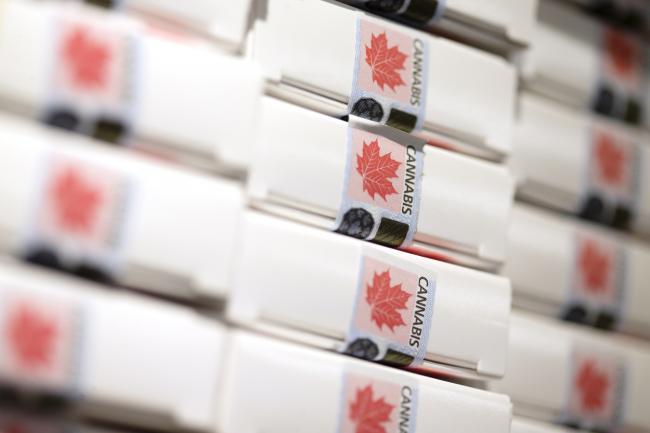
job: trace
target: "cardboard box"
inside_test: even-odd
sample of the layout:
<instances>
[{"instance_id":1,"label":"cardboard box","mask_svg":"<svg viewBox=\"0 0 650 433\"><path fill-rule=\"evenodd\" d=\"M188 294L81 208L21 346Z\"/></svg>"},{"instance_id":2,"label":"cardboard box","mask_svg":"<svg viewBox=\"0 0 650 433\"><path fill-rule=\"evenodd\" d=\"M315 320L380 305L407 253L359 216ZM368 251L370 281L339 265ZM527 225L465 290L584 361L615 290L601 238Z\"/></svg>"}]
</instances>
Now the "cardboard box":
<instances>
[{"instance_id":1,"label":"cardboard box","mask_svg":"<svg viewBox=\"0 0 650 433\"><path fill-rule=\"evenodd\" d=\"M518 185L518 195L523 199L566 212L578 214L585 218L622 229L628 229L644 236L650 236L650 184L648 180L650 169L650 135L599 118L591 117L546 99L525 92L520 99L520 116L515 136L516 143L510 163L511 168Z\"/></svg>"},{"instance_id":2,"label":"cardboard box","mask_svg":"<svg viewBox=\"0 0 650 433\"><path fill-rule=\"evenodd\" d=\"M91 283L36 268L2 262L0 276L0 290L3 300L0 316L1 334L0 376L3 382L36 394L47 393L69 401L77 413L90 417L138 427L186 429L200 431L213 431L217 393L222 383L225 331L219 324L198 314L191 309L139 297L131 293L110 291Z\"/></svg>"},{"instance_id":3,"label":"cardboard box","mask_svg":"<svg viewBox=\"0 0 650 433\"><path fill-rule=\"evenodd\" d=\"M650 430L650 414L647 410L647 390L650 379L650 346L638 340L610 336L575 325L561 323L554 320L513 312L511 323L510 344L508 360L508 372L503 380L490 383L489 389L508 394L513 401L515 414L550 422L560 422L589 430L596 428L626 432L646 431Z\"/></svg>"},{"instance_id":4,"label":"cardboard box","mask_svg":"<svg viewBox=\"0 0 650 433\"><path fill-rule=\"evenodd\" d=\"M511 406L507 397L337 355L239 331L233 333L228 363L230 373L226 382L226 388L230 397L221 408L219 419L222 433L247 433L263 430L270 433L307 430L315 433L339 431L347 432L362 423L391 431L400 431L394 425L403 422L404 431L416 432L437 431L452 431L496 433L509 432ZM350 414L351 405L359 401L359 396L377 405L380 412L375 417L360 409Z\"/></svg>"},{"instance_id":5,"label":"cardboard box","mask_svg":"<svg viewBox=\"0 0 650 433\"><path fill-rule=\"evenodd\" d=\"M650 339L650 318L647 313L650 303L650 294L647 289L647 282L650 277L650 248L644 243L620 236L594 226L527 206L517 205L513 210L509 233L509 256L502 273L512 280L515 305L545 314L605 329L612 329Z\"/></svg>"},{"instance_id":6,"label":"cardboard box","mask_svg":"<svg viewBox=\"0 0 650 433\"><path fill-rule=\"evenodd\" d=\"M342 200L348 143L348 123L267 96L263 101L259 140L250 169L248 191L254 206L320 227L332 228ZM505 256L505 232L512 200L513 183L506 167L425 145L418 223L411 252L439 257L450 261L486 269L495 269ZM411 136L387 127L380 127L368 122L357 123L379 135L392 133L393 140L406 145Z\"/></svg>"},{"instance_id":7,"label":"cardboard box","mask_svg":"<svg viewBox=\"0 0 650 433\"><path fill-rule=\"evenodd\" d=\"M0 69L0 102L3 108L53 123L62 124L60 117L67 117L66 127L72 128L70 116L79 124L74 130L97 135L100 122L108 120L113 127L123 132L107 139L150 148L169 157L176 157L201 166L226 170L245 169L248 157L247 150L254 137L262 80L256 67L241 59L224 55L203 41L156 31L124 16L73 3L39 2L9 0L4 4L0 34L0 60L6 66ZM92 67L85 69L85 55L99 55L105 61L90 60Z\"/></svg>"},{"instance_id":8,"label":"cardboard box","mask_svg":"<svg viewBox=\"0 0 650 433\"><path fill-rule=\"evenodd\" d=\"M0 215L0 250L95 279L176 297L216 300L226 297L238 225L244 203L241 187L238 183L190 171L125 150L114 149L78 135L51 129L20 118L4 115L0 119L0 141L4 144L0 153L0 201L3 205Z\"/></svg>"},{"instance_id":9,"label":"cardboard box","mask_svg":"<svg viewBox=\"0 0 650 433\"><path fill-rule=\"evenodd\" d=\"M348 114L347 104L353 89L357 21L361 18L428 43L429 54L426 97L423 130L419 135L433 143L442 140L444 145L485 157L496 159L510 152L517 76L514 68L502 58L455 42L372 17L356 9L331 3L300 0L271 0L256 23L251 44L251 55L260 65L269 83L268 92L283 99L339 117ZM475 74L481 70L480 80Z\"/></svg>"},{"instance_id":10,"label":"cardboard box","mask_svg":"<svg viewBox=\"0 0 650 433\"><path fill-rule=\"evenodd\" d=\"M422 329L419 348L425 349L423 363L415 370L435 374L445 374L458 377L499 376L504 373L510 306L510 285L505 278L413 255L255 212L249 210L246 214L227 315L237 323L258 330L335 351L351 350L356 338L353 334L362 329L379 348L372 359L399 365L391 360L392 343L403 338L404 330L413 337L410 303L421 299L416 293L407 295L408 301L394 309L401 317L392 322L375 319L374 313L382 307L367 307L381 303L370 300L369 286L377 287L376 278L387 272L390 286L410 294L417 283L410 283L403 271L427 278L427 298L433 302L425 311L431 312ZM384 340L388 340L388 350L384 353ZM374 318L369 324L363 321L369 316ZM403 348L394 350L404 355Z\"/></svg>"}]
</instances>

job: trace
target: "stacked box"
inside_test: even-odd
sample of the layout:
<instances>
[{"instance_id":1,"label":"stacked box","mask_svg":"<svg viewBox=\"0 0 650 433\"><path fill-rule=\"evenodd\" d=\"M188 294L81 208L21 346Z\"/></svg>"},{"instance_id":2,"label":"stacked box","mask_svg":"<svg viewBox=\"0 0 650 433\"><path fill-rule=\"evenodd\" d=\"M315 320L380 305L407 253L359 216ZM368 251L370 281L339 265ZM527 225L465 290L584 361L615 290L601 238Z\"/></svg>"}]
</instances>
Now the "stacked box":
<instances>
[{"instance_id":1,"label":"stacked box","mask_svg":"<svg viewBox=\"0 0 650 433\"><path fill-rule=\"evenodd\" d=\"M488 388L510 394L516 415L527 417L513 423L513 431L555 431L551 424L589 431L650 431L650 421L643 407L650 379L647 370L650 345L646 310L650 302L646 284L650 257L648 208L650 197L648 113L650 66L645 17L650 9L645 1L572 1L544 0L540 2L530 50L522 62L522 77L512 155L508 163L515 178L518 202L514 207L507 237L508 257L502 273L513 281L513 311L507 374Z\"/></svg>"}]
</instances>

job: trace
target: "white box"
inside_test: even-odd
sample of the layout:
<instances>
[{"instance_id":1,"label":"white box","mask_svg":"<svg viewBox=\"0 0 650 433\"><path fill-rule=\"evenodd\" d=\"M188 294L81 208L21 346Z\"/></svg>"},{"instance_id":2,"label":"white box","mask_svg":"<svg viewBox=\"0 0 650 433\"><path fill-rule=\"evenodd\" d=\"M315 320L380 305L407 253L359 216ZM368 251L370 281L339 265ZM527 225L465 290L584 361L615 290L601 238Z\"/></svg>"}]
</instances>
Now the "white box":
<instances>
[{"instance_id":1,"label":"white box","mask_svg":"<svg viewBox=\"0 0 650 433\"><path fill-rule=\"evenodd\" d=\"M263 99L262 115L258 145L249 172L249 193L255 206L326 228L332 228L342 198L348 141L348 123L269 97ZM513 182L506 167L425 145L419 216L414 247L425 254L443 254L448 260L480 268L493 269L505 258L505 232L512 203ZM380 135L390 127L376 129ZM409 137L396 130L396 137Z\"/></svg>"},{"instance_id":2,"label":"white box","mask_svg":"<svg viewBox=\"0 0 650 433\"><path fill-rule=\"evenodd\" d=\"M508 433L510 424L511 406L507 397L350 358L238 331L233 334L228 362L229 370L226 386L229 397L221 408L219 419L222 433L248 433L263 431L271 433L307 431L318 433L351 430L339 429L339 420L345 421L345 386L355 386L354 379L362 378L371 386L373 401L380 398L380 386L385 385L401 388L417 389L417 408L411 406L412 414L416 413L413 432L446 431L461 431L469 433ZM399 407L393 407L389 416L399 418ZM391 392L383 401L391 404ZM379 426L388 425L382 422Z\"/></svg>"},{"instance_id":3,"label":"white box","mask_svg":"<svg viewBox=\"0 0 650 433\"><path fill-rule=\"evenodd\" d=\"M0 70L0 101L3 107L23 114L38 117L50 93L48 71L52 70L51 60L54 49L52 35L57 16L71 16L97 29L122 29L133 37L136 61L131 71L136 90L132 116L131 144L136 145L153 145L158 152L177 154L197 163L227 169L244 169L248 158L248 147L254 138L262 80L256 67L249 62L222 54L203 41L152 30L124 16L72 3L37 2L18 0L8 0L3 7L3 24L0 28L0 60L4 66Z\"/></svg>"},{"instance_id":4,"label":"white box","mask_svg":"<svg viewBox=\"0 0 650 433\"><path fill-rule=\"evenodd\" d=\"M222 383L225 331L220 325L188 308L142 298L127 292L115 292L90 283L46 271L5 262L0 265L0 290L3 300L0 318L2 325L2 354L0 358L0 373L5 381L35 392L47 391L69 397L80 414L138 426L157 428L163 427L205 431L213 431L218 393ZM37 344L34 335L40 336Z\"/></svg>"},{"instance_id":5,"label":"white box","mask_svg":"<svg viewBox=\"0 0 650 433\"><path fill-rule=\"evenodd\" d=\"M244 202L241 186L237 183L189 171L124 150L114 149L84 137L50 129L19 118L3 115L0 119L0 141L3 145L0 155L0 201L3 205L0 215L0 250L21 255L25 246L25 240L34 230L34 219L42 202L39 198L46 170L52 158L72 161L79 167L95 170L105 170L125 182L132 194L122 202L126 210L122 233L124 241L118 255L120 263L115 274L116 282L172 296L195 298L223 299L227 292L234 245ZM62 243L56 246L65 250L66 245Z\"/></svg>"},{"instance_id":6,"label":"white box","mask_svg":"<svg viewBox=\"0 0 650 433\"><path fill-rule=\"evenodd\" d=\"M520 100L520 114L515 136L515 144L509 164L517 183L518 195L525 199L566 212L579 213L587 191L588 171L590 167L590 151L593 131L601 130L614 137L618 137L630 143L637 149L637 156L633 162L637 165L638 178L634 212L629 228L642 235L650 237L650 135L637 130L629 129L601 118L592 117L554 102L529 93L522 93Z\"/></svg>"},{"instance_id":7,"label":"white box","mask_svg":"<svg viewBox=\"0 0 650 433\"><path fill-rule=\"evenodd\" d=\"M571 6L554 0L540 1L537 25L532 38L531 48L524 58L522 74L524 87L573 107L583 110L590 109L603 73L602 62L603 51L602 40L602 33L605 28L602 24ZM647 125L650 118L650 85L638 94L639 102L646 109L640 123ZM647 77L648 69L647 61L641 73ZM648 58L647 44L642 53L642 57Z\"/></svg>"},{"instance_id":8,"label":"white box","mask_svg":"<svg viewBox=\"0 0 650 433\"><path fill-rule=\"evenodd\" d=\"M355 55L355 32L357 19L361 17L372 18L360 11L346 6L307 0L271 0L255 25L251 50L252 57L259 62L271 86L268 91L276 96L338 116L347 114L347 103L352 90ZM455 141L466 142L465 150L492 158L498 158L510 152L515 100L516 72L503 58L439 37L401 27L401 31L425 40L429 43L428 86L423 138L442 142L449 147L457 147ZM396 28L397 24L374 19L389 28ZM476 75L476 71L481 71L480 80Z\"/></svg>"},{"instance_id":9,"label":"white box","mask_svg":"<svg viewBox=\"0 0 650 433\"><path fill-rule=\"evenodd\" d=\"M510 306L510 282L502 277L412 255L251 211L245 214L243 236L240 241L239 257L234 276L228 315L232 320L246 326L331 350L343 350L355 307L363 259L378 256L383 263L395 263L404 270L414 265L435 276L435 291L426 353L422 370L459 376L499 376L504 373Z\"/></svg>"},{"instance_id":10,"label":"white box","mask_svg":"<svg viewBox=\"0 0 650 433\"><path fill-rule=\"evenodd\" d=\"M623 364L625 383L622 389L623 396L615 403L620 403L622 418L619 431L647 431L650 427L650 413L647 409L647 391L650 380L650 346L643 341L616 336L605 337L601 333L571 324L563 324L554 320L520 313L513 313L511 322L510 345L508 360L508 371L503 380L491 382L488 388L494 391L506 393L511 397L516 415L529 416L543 421L552 422L560 421L568 400L567 389L571 387L571 378L573 368L572 355L577 347L589 348L592 354L601 354L596 356L619 357ZM612 387L618 384L610 382Z\"/></svg>"},{"instance_id":11,"label":"white box","mask_svg":"<svg viewBox=\"0 0 650 433\"><path fill-rule=\"evenodd\" d=\"M463 0L429 1L437 5L433 19L423 22L421 18L411 18L410 12L411 6L422 6L422 2L412 1L403 3L396 14L391 10L384 10L379 6L373 5L365 6L369 11L384 14L388 17L397 19L416 26L425 26L434 30L448 32L464 40L469 40L473 44L486 47L490 49L507 51L517 48L525 47L529 44L533 31L538 0L494 0L487 2L479 2ZM369 0L341 0L354 5L363 6Z\"/></svg>"},{"instance_id":12,"label":"white box","mask_svg":"<svg viewBox=\"0 0 650 433\"><path fill-rule=\"evenodd\" d=\"M503 269L503 274L510 278L513 286L515 306L529 309L552 316L559 316L570 301L570 287L573 283L574 274L578 272L579 258L576 253L578 236L586 236L590 238L603 239L621 249L624 256L622 273L622 305L618 324L613 327L622 332L650 338L650 317L647 313L650 308L650 293L647 289L647 283L650 279L650 249L646 244L627 238L622 237L598 227L523 205L514 206L508 237L509 257Z\"/></svg>"}]
</instances>

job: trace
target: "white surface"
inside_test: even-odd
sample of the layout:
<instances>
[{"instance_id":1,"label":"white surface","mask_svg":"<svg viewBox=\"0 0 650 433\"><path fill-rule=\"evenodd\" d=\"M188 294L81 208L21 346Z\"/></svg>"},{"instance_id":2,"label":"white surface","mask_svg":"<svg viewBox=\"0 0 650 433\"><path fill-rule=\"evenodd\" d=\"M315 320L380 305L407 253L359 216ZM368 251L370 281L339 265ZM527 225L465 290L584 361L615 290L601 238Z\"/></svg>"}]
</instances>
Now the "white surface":
<instances>
[{"instance_id":1,"label":"white surface","mask_svg":"<svg viewBox=\"0 0 650 433\"><path fill-rule=\"evenodd\" d=\"M351 92L353 73L356 19L365 14L350 8L328 3L308 0L270 0L265 16L257 22L254 36L253 57L260 62L264 74L273 83L288 83L346 103ZM505 154L510 152L514 111L516 76L515 70L502 59L455 42L402 27L402 31L416 34L429 42L429 72L425 129L463 138L471 144ZM388 28L397 25L386 21L382 21ZM480 70L480 78L475 74Z\"/></svg>"},{"instance_id":2,"label":"white surface","mask_svg":"<svg viewBox=\"0 0 650 433\"><path fill-rule=\"evenodd\" d=\"M347 333L352 314L361 259L365 251L371 251L423 267L438 276L426 359L469 368L482 375L497 376L504 374L510 304L510 288L508 280L501 277L424 258L364 242L341 235L250 211L245 214L244 227L234 278L228 314L232 319L242 323L266 322L320 335L335 341L342 341Z\"/></svg>"},{"instance_id":3,"label":"white surface","mask_svg":"<svg viewBox=\"0 0 650 433\"><path fill-rule=\"evenodd\" d=\"M262 82L259 72L255 66L241 59L221 54L208 44L189 38L166 36L161 32L148 31L142 26L122 15L111 14L92 7L85 7L71 3L36 2L19 0L7 0L3 5L0 29L0 61L4 66L0 70L0 102L6 107L35 116L47 97L47 82L48 58L52 50L50 34L54 18L60 13L75 13L94 26L118 26L130 28L136 40L138 69L135 77L137 92L133 122L134 143L149 142L161 146L161 150L173 150L201 156L211 163L239 169L245 168L249 155L249 146L254 137Z\"/></svg>"},{"instance_id":4,"label":"white surface","mask_svg":"<svg viewBox=\"0 0 650 433\"><path fill-rule=\"evenodd\" d=\"M203 318L190 309L141 298L126 292L117 293L90 283L35 268L3 262L0 266L0 293L4 298L8 293L35 300L50 299L78 306L82 312L80 351L80 373L79 384L81 395L78 408L105 419L119 418L121 422L157 427L162 426L210 431L214 425L217 393L221 386L222 362L225 331L217 322Z\"/></svg>"},{"instance_id":5,"label":"white surface","mask_svg":"<svg viewBox=\"0 0 650 433\"><path fill-rule=\"evenodd\" d=\"M250 433L263 431L269 433L299 432L326 433L337 431L344 373L350 372L398 383L416 383L418 388L418 406L415 432L442 431L476 433L505 433L509 430L511 406L507 397L433 379L322 351L311 349L242 332L234 332L228 362L230 374L226 384L230 397L221 408L220 417L222 433Z\"/></svg>"},{"instance_id":6,"label":"white surface","mask_svg":"<svg viewBox=\"0 0 650 433\"><path fill-rule=\"evenodd\" d=\"M650 249L646 244L622 237L612 232L593 225L539 210L529 206L519 205L514 207L509 230L509 257L503 269L503 274L511 279L515 296L515 304L527 305L533 308L543 309L545 304L549 304L558 312L565 301L573 272L574 262L574 241L578 232L602 236L624 246L626 257L625 288L623 294L622 320L618 328L623 332L641 335L646 337L650 336L650 293L647 289L647 283L650 279Z\"/></svg>"},{"instance_id":7,"label":"white surface","mask_svg":"<svg viewBox=\"0 0 650 433\"><path fill-rule=\"evenodd\" d=\"M295 208L308 210L333 219L340 204L342 194L347 146L348 123L268 97L263 99L262 116L257 147L249 174L249 192L254 200L280 200ZM512 203L513 182L505 167L425 145L420 211L415 241L467 252L489 262L501 262L505 255L505 232Z\"/></svg>"},{"instance_id":8,"label":"white surface","mask_svg":"<svg viewBox=\"0 0 650 433\"><path fill-rule=\"evenodd\" d=\"M124 255L125 268L119 282L165 293L172 296L222 298L226 296L232 260L232 250L235 244L243 203L241 187L236 183L188 171L141 157L125 150L119 150L80 136L50 129L19 118L3 115L0 119L0 202L4 203L0 217L0 248L7 252L16 252L20 245L31 208L43 162L51 153L64 155L122 173L131 180L135 195L130 206Z\"/></svg>"},{"instance_id":9,"label":"white surface","mask_svg":"<svg viewBox=\"0 0 650 433\"><path fill-rule=\"evenodd\" d=\"M209 35L232 48L236 49L240 47L243 42L248 23L252 0L186 0L180 2L176 0L122 0L123 6L128 10L133 10L165 19L182 25Z\"/></svg>"}]
</instances>

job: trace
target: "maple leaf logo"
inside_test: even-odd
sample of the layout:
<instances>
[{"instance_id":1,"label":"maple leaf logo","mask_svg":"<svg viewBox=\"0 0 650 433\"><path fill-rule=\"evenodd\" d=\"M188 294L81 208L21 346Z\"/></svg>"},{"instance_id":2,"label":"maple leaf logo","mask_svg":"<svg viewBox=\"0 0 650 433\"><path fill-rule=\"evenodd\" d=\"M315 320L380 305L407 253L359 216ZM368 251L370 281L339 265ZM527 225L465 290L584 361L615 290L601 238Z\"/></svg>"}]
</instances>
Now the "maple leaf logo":
<instances>
[{"instance_id":1,"label":"maple leaf logo","mask_svg":"<svg viewBox=\"0 0 650 433\"><path fill-rule=\"evenodd\" d=\"M610 271L611 264L608 255L601 251L597 243L591 240L586 240L580 248L579 257L579 261L580 269L585 281L587 290L594 293L600 293L606 290L607 286L607 278Z\"/></svg>"},{"instance_id":2,"label":"maple leaf logo","mask_svg":"<svg viewBox=\"0 0 650 433\"><path fill-rule=\"evenodd\" d=\"M606 401L606 393L610 385L610 381L605 373L598 371L596 364L592 361L586 361L581 366L575 381L581 397L581 404L584 409L590 412L599 411L605 408Z\"/></svg>"},{"instance_id":3,"label":"maple leaf logo","mask_svg":"<svg viewBox=\"0 0 650 433\"><path fill-rule=\"evenodd\" d=\"M73 82L81 88L88 89L100 88L104 86L107 80L107 65L111 57L111 52L109 48L90 36L87 28L79 26L67 35L62 47L62 55L71 71Z\"/></svg>"},{"instance_id":4,"label":"maple leaf logo","mask_svg":"<svg viewBox=\"0 0 650 433\"><path fill-rule=\"evenodd\" d=\"M624 180L625 157L624 151L617 146L609 135L605 134L599 134L596 145L596 157L599 171L602 177L607 183L615 185L619 184Z\"/></svg>"},{"instance_id":5,"label":"maple leaf logo","mask_svg":"<svg viewBox=\"0 0 650 433\"><path fill-rule=\"evenodd\" d=\"M380 156L380 146L377 138L368 144L364 141L361 155L357 154L357 171L363 180L363 191L367 192L372 199L377 193L382 199L386 200L386 196L397 193L390 179L396 178L400 162L391 158L390 152Z\"/></svg>"},{"instance_id":6,"label":"maple leaf logo","mask_svg":"<svg viewBox=\"0 0 650 433\"><path fill-rule=\"evenodd\" d=\"M394 92L396 86L405 85L399 72L405 68L404 64L407 58L406 54L402 53L396 44L389 48L385 31L377 36L373 33L371 37L371 46L366 45L366 62L370 67L372 71L372 80L384 91L384 86L388 86Z\"/></svg>"},{"instance_id":7,"label":"maple leaf logo","mask_svg":"<svg viewBox=\"0 0 650 433\"><path fill-rule=\"evenodd\" d=\"M388 327L393 333L395 327L406 325L399 311L407 309L406 303L411 295L401 289L401 283L391 287L390 272L387 270L379 274L374 272L372 285L366 284L366 301L371 308L371 318L381 330L384 325Z\"/></svg>"},{"instance_id":8,"label":"maple leaf logo","mask_svg":"<svg viewBox=\"0 0 650 433\"><path fill-rule=\"evenodd\" d=\"M386 433L385 427L382 424L390 421L390 416L394 406L386 402L383 397L374 400L374 392L371 385L368 385L361 389L357 389L355 399L349 406L349 418L356 426L355 433Z\"/></svg>"},{"instance_id":9,"label":"maple leaf logo","mask_svg":"<svg viewBox=\"0 0 650 433\"><path fill-rule=\"evenodd\" d=\"M636 54L636 48L631 38L624 35L617 31L609 30L606 35L605 41L607 52L609 52L611 56L614 68L619 75L628 75L634 73Z\"/></svg>"},{"instance_id":10,"label":"maple leaf logo","mask_svg":"<svg viewBox=\"0 0 650 433\"><path fill-rule=\"evenodd\" d=\"M51 198L54 204L55 211L58 224L67 231L81 233L86 233L90 232L97 215L98 208L103 199L100 191L87 184L81 175L75 169L68 167L65 171L58 175L53 184L49 192Z\"/></svg>"},{"instance_id":11,"label":"maple leaf logo","mask_svg":"<svg viewBox=\"0 0 650 433\"><path fill-rule=\"evenodd\" d=\"M6 332L10 347L23 367L30 369L42 367L46 367L50 364L55 345L55 340L58 334L58 329L56 324L44 317L40 312L26 304L22 304L15 309L10 316Z\"/></svg>"}]
</instances>

